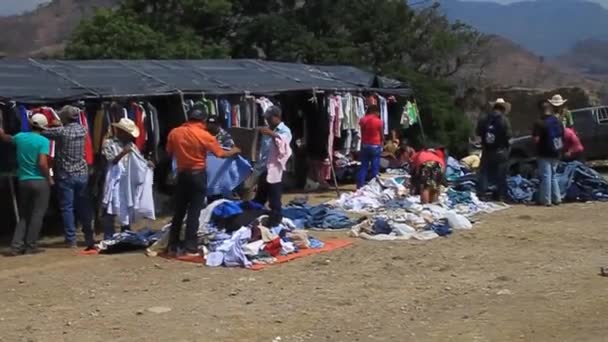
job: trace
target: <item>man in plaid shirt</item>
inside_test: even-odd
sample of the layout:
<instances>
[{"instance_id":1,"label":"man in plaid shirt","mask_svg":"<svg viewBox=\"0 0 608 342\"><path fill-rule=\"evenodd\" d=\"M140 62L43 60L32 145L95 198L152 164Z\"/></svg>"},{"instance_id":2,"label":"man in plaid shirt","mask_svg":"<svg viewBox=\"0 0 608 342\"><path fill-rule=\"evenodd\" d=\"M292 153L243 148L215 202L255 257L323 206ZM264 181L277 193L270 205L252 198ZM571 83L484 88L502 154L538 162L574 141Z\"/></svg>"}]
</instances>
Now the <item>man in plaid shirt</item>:
<instances>
[{"instance_id":1,"label":"man in plaid shirt","mask_svg":"<svg viewBox=\"0 0 608 342\"><path fill-rule=\"evenodd\" d=\"M62 123L55 122L56 127L48 129L43 134L56 142L55 161L54 165L55 181L59 190L60 202L64 226L66 243L72 248L77 248L75 220L74 213L78 216L78 220L82 223L87 249L93 249L95 244L92 223L93 216L88 189L88 167L85 157L85 150L86 130L79 122L80 109L72 106L66 106L58 113Z\"/></svg>"}]
</instances>

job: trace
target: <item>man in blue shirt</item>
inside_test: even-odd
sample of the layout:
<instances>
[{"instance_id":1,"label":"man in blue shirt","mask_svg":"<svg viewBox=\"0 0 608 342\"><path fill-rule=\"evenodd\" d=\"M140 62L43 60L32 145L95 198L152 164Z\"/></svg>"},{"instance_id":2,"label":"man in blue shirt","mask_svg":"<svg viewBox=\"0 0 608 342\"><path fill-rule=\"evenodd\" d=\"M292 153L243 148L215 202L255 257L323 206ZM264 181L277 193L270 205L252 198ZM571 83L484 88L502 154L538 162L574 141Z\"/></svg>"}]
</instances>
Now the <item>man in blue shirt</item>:
<instances>
[{"instance_id":1,"label":"man in blue shirt","mask_svg":"<svg viewBox=\"0 0 608 342\"><path fill-rule=\"evenodd\" d=\"M24 254L36 254L44 251L37 247L37 243L45 214L47 209L52 181L49 170L48 160L50 145L50 141L40 134L48 125L46 117L41 114L35 114L30 118L31 132L18 133L14 136L7 135L0 128L0 141L16 144L18 168L17 172L19 183L19 209L20 215L19 222L16 227L8 256L16 256Z\"/></svg>"}]
</instances>

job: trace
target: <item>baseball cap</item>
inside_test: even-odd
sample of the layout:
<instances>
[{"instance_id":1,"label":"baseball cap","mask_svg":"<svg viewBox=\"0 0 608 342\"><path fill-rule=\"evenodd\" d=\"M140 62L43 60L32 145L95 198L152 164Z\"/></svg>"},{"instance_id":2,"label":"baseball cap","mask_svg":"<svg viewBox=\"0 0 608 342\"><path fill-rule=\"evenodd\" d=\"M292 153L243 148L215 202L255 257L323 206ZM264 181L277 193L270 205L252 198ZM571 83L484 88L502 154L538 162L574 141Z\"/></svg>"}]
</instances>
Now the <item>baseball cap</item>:
<instances>
[{"instance_id":1,"label":"baseball cap","mask_svg":"<svg viewBox=\"0 0 608 342\"><path fill-rule=\"evenodd\" d=\"M68 105L67 105L62 108L58 114L58 115L62 120L66 120L66 119L70 120L74 120L78 119L80 113L80 109L76 107Z\"/></svg>"},{"instance_id":2,"label":"baseball cap","mask_svg":"<svg viewBox=\"0 0 608 342\"><path fill-rule=\"evenodd\" d=\"M212 116L207 119L207 123L218 123L218 119L216 117Z\"/></svg>"},{"instance_id":3,"label":"baseball cap","mask_svg":"<svg viewBox=\"0 0 608 342\"><path fill-rule=\"evenodd\" d=\"M46 129L48 125L48 121L45 115L38 113L33 115L30 119L30 122L32 126L42 129Z\"/></svg>"}]
</instances>

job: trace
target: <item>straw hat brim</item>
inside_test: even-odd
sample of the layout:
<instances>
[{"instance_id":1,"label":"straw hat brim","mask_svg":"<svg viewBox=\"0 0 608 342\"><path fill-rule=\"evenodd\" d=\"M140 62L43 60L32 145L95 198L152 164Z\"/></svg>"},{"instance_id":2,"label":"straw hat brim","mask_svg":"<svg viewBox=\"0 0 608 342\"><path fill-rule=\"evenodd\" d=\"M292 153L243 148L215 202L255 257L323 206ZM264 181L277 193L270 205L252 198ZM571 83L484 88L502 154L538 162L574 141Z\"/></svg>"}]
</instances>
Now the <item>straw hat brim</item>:
<instances>
[{"instance_id":1,"label":"straw hat brim","mask_svg":"<svg viewBox=\"0 0 608 342\"><path fill-rule=\"evenodd\" d=\"M498 102L494 101L489 103L492 108L497 105L501 106L505 109L505 113L509 113L511 110L511 103L504 101L506 102Z\"/></svg>"},{"instance_id":2,"label":"straw hat brim","mask_svg":"<svg viewBox=\"0 0 608 342\"><path fill-rule=\"evenodd\" d=\"M124 125L119 122L120 123L113 123L112 126L116 128L120 129L125 132L132 136L134 138L138 138L140 134L140 131L138 127L128 127Z\"/></svg>"}]
</instances>

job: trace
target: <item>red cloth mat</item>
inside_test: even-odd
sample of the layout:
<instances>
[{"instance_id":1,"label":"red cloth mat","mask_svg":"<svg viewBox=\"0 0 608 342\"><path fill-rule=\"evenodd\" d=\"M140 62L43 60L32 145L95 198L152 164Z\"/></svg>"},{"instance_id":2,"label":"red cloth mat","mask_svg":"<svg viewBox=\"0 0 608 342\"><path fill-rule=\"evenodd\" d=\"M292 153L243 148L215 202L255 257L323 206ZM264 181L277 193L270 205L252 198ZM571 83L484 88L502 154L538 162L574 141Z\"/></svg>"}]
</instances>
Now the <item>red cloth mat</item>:
<instances>
[{"instance_id":1,"label":"red cloth mat","mask_svg":"<svg viewBox=\"0 0 608 342\"><path fill-rule=\"evenodd\" d=\"M186 262L195 263L200 263L204 264L205 260L203 256L180 256L174 257L167 254L160 253L158 256L169 260L173 260Z\"/></svg>"},{"instance_id":2,"label":"red cloth mat","mask_svg":"<svg viewBox=\"0 0 608 342\"><path fill-rule=\"evenodd\" d=\"M88 250L90 251L84 250L80 250L77 255L84 256L99 255L100 254L98 250L94 249L95 250Z\"/></svg>"},{"instance_id":3,"label":"red cloth mat","mask_svg":"<svg viewBox=\"0 0 608 342\"><path fill-rule=\"evenodd\" d=\"M285 256L276 256L277 262L273 264L260 264L252 265L251 270L258 271L264 269L265 267L272 266L288 262L297 259L312 255L319 254L347 247L353 244L353 240L341 240L337 239L333 240L324 241L324 247L319 249L302 249L296 253ZM194 263L205 263L205 259L201 256L189 257L185 256L175 257L171 257L166 254L159 254L158 256L169 260L173 260Z\"/></svg>"},{"instance_id":4,"label":"red cloth mat","mask_svg":"<svg viewBox=\"0 0 608 342\"><path fill-rule=\"evenodd\" d=\"M332 240L324 241L324 247L319 249L302 249L296 253L285 256L277 256L277 262L273 264L258 264L254 265L249 269L256 271L264 269L266 267L284 263L297 259L312 255L323 253L331 251L338 249L347 247L353 244L353 241L349 240L340 240Z\"/></svg>"}]
</instances>

